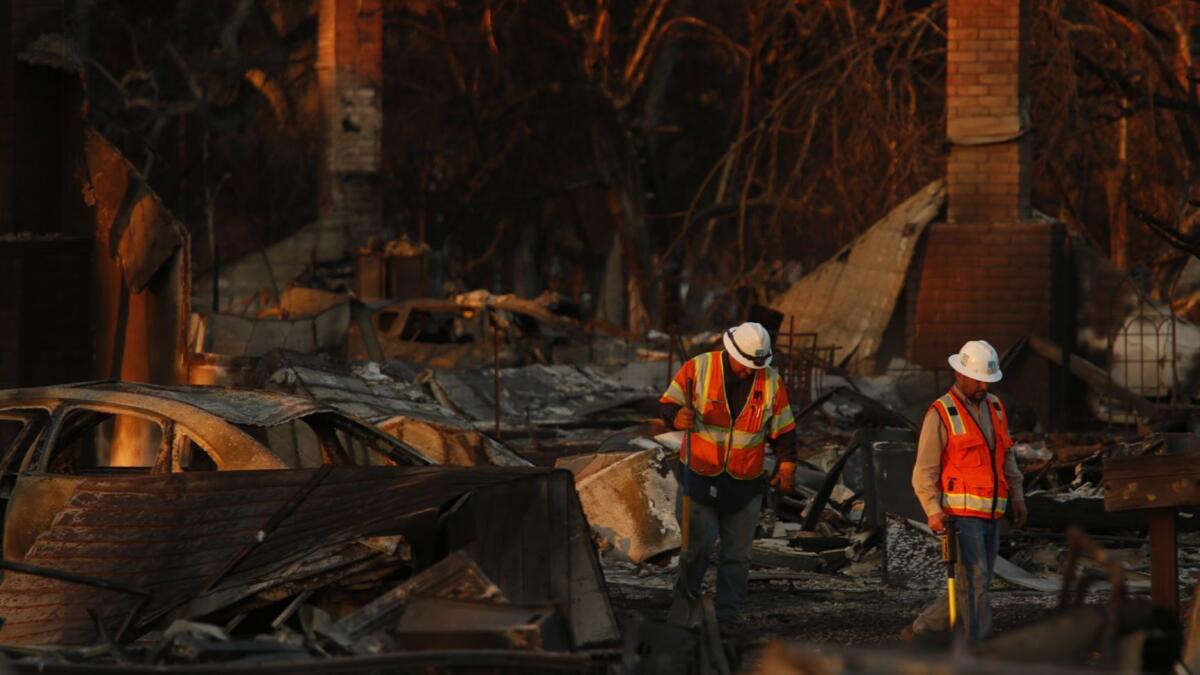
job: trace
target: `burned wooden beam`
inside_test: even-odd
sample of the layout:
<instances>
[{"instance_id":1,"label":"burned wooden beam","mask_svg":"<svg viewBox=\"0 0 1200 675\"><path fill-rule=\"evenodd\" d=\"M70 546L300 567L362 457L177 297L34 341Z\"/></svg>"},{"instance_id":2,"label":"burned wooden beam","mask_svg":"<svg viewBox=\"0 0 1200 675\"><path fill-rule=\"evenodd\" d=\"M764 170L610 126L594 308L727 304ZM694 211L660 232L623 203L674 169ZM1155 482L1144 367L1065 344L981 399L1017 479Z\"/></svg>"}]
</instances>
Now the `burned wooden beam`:
<instances>
[{"instance_id":1,"label":"burned wooden beam","mask_svg":"<svg viewBox=\"0 0 1200 675\"><path fill-rule=\"evenodd\" d=\"M1139 416L1148 419L1154 416L1158 409L1154 403L1130 391L1113 380L1109 373L1081 357L1072 355L1065 357L1061 346L1050 340L1036 336L1029 336L1028 343L1035 353L1052 363L1068 367L1069 371L1097 393L1117 398L1127 403Z\"/></svg>"},{"instance_id":2,"label":"burned wooden beam","mask_svg":"<svg viewBox=\"0 0 1200 675\"><path fill-rule=\"evenodd\" d=\"M1105 483L1105 506L1108 511L1118 511L1200 505L1200 452L1191 452L1133 457L1108 458L1104 461L1103 472Z\"/></svg>"}]
</instances>

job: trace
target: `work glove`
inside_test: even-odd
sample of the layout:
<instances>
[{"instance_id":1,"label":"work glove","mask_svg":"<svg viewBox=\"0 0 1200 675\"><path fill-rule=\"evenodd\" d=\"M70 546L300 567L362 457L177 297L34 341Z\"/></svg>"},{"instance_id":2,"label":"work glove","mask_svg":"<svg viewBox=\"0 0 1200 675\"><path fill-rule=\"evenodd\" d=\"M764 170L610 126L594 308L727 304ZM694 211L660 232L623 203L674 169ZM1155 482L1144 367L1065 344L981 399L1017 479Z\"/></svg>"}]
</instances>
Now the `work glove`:
<instances>
[{"instance_id":1,"label":"work glove","mask_svg":"<svg viewBox=\"0 0 1200 675\"><path fill-rule=\"evenodd\" d=\"M930 529L936 534L943 534L946 530L947 523L949 519L948 515L941 511L927 516L927 522Z\"/></svg>"},{"instance_id":2,"label":"work glove","mask_svg":"<svg viewBox=\"0 0 1200 675\"><path fill-rule=\"evenodd\" d=\"M789 494L793 491L796 466L795 462L787 461L781 462L775 475L770 482L771 486L781 493L785 494Z\"/></svg>"},{"instance_id":3,"label":"work glove","mask_svg":"<svg viewBox=\"0 0 1200 675\"><path fill-rule=\"evenodd\" d=\"M694 410L687 408L681 408L676 414L673 423L675 430L690 430L694 429L696 420L696 415Z\"/></svg>"}]
</instances>

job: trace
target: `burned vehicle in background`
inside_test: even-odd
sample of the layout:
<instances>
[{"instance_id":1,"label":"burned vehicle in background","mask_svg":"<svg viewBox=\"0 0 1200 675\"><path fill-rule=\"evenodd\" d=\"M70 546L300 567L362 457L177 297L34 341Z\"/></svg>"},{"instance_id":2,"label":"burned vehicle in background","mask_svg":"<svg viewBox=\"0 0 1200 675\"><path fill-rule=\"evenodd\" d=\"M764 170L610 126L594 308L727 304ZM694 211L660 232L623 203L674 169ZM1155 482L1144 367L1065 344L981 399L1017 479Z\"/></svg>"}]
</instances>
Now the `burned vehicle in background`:
<instances>
[{"instance_id":1,"label":"burned vehicle in background","mask_svg":"<svg viewBox=\"0 0 1200 675\"><path fill-rule=\"evenodd\" d=\"M367 304L363 309L366 320L353 321L348 332L347 355L350 360L399 360L436 369L467 368L493 365L497 360L502 367L533 364L576 363L594 359L597 344L632 339L624 330L593 321L585 323L578 318L570 305L551 299L525 299L510 295L497 296L477 291L445 299L424 298L396 302L384 301ZM364 323L373 333L364 336Z\"/></svg>"}]
</instances>

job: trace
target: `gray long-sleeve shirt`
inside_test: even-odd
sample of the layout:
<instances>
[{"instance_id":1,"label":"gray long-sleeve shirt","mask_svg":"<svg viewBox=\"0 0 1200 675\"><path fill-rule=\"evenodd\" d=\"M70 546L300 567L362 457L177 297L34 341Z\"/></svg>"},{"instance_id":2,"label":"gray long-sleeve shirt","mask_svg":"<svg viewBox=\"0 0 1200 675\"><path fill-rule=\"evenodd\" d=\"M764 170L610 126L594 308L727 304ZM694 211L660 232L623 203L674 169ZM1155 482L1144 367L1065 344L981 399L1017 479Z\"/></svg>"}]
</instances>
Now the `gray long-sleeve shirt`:
<instances>
[{"instance_id":1,"label":"gray long-sleeve shirt","mask_svg":"<svg viewBox=\"0 0 1200 675\"><path fill-rule=\"evenodd\" d=\"M925 415L918 442L917 456L912 478L913 488L927 516L942 512L941 501L941 457L947 443L946 430L938 413L931 408ZM955 393L978 425L989 445L994 446L995 436L990 413L981 405L970 401L956 388ZM1023 501L1023 477L1017 465L1014 453L1010 450L1005 457L1004 472L1009 488L1008 500L1013 501Z\"/></svg>"}]
</instances>

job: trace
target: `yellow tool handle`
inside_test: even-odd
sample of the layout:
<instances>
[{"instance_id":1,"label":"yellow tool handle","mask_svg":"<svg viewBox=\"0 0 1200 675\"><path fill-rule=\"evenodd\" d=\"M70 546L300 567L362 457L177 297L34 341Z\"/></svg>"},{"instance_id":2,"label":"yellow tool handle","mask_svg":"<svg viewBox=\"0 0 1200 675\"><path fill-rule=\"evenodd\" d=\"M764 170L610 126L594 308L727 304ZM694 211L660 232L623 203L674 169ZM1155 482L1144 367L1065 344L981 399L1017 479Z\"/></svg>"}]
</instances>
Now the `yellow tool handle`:
<instances>
[{"instance_id":1,"label":"yellow tool handle","mask_svg":"<svg viewBox=\"0 0 1200 675\"><path fill-rule=\"evenodd\" d=\"M951 630L955 629L957 616L955 579L951 576L947 581L948 587L949 625Z\"/></svg>"},{"instance_id":2,"label":"yellow tool handle","mask_svg":"<svg viewBox=\"0 0 1200 675\"><path fill-rule=\"evenodd\" d=\"M943 561L946 567L948 594L949 624L951 631L955 628L957 616L957 607L955 569L958 560L957 533L953 519L947 519L944 525L945 531L939 536Z\"/></svg>"}]
</instances>

